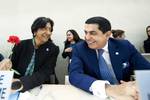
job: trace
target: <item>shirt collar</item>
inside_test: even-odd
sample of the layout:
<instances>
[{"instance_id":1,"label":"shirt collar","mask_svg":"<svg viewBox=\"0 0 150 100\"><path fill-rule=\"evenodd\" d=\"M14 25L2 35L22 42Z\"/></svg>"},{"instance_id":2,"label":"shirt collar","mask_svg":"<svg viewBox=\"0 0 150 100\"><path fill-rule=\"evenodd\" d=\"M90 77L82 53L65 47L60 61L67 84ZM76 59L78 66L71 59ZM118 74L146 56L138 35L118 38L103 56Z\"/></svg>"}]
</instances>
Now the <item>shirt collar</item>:
<instances>
[{"instance_id":1,"label":"shirt collar","mask_svg":"<svg viewBox=\"0 0 150 100\"><path fill-rule=\"evenodd\" d=\"M108 40L106 44L102 49L106 52L108 52Z\"/></svg>"},{"instance_id":2,"label":"shirt collar","mask_svg":"<svg viewBox=\"0 0 150 100\"><path fill-rule=\"evenodd\" d=\"M108 41L107 41L105 46L101 49L105 50L103 51L106 52L108 53ZM98 49L96 49L96 52L98 58Z\"/></svg>"}]
</instances>

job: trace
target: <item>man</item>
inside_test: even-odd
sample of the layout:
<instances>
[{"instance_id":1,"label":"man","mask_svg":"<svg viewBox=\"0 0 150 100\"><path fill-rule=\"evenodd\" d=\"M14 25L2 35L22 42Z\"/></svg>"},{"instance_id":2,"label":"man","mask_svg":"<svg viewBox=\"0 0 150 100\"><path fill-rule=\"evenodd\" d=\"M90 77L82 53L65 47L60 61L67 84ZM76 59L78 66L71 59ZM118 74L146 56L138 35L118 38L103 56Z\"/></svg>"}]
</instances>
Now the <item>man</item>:
<instances>
[{"instance_id":1,"label":"man","mask_svg":"<svg viewBox=\"0 0 150 100\"><path fill-rule=\"evenodd\" d=\"M150 63L143 58L140 54L130 42L126 40L116 40L112 38L110 38L111 34L111 27L110 23L106 18L102 17L93 17L88 19L85 23L85 41L82 42L76 45L74 48L72 56L72 60L70 64L69 73L69 79L71 84L88 92L90 92L97 96L101 98L105 98L110 97L115 98L115 100L136 100L138 97L138 93L137 88L135 82L124 82L130 80L130 75L132 71L134 68L138 70L141 69L150 69ZM100 52L104 52L101 55ZM102 61L102 57L103 59L105 61ZM107 69L106 71L106 67L107 65Z\"/></svg>"}]
</instances>

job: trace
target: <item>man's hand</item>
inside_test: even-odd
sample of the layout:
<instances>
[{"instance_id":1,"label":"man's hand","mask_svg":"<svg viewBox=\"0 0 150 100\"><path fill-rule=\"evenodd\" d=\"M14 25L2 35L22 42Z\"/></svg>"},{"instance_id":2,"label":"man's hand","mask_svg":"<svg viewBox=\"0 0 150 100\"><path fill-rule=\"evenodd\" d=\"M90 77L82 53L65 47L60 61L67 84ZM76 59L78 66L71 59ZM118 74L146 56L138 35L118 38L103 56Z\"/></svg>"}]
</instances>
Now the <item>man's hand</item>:
<instances>
[{"instance_id":1,"label":"man's hand","mask_svg":"<svg viewBox=\"0 0 150 100\"><path fill-rule=\"evenodd\" d=\"M118 98L118 100L120 99L120 100L129 100L127 99L126 99L126 98L127 97L132 99L130 100L134 99L132 100L138 100L139 96L139 92L136 84L135 81L131 82L127 82L121 81L121 84L117 85L110 85L106 86L106 91L107 95L111 97ZM124 99L123 99L124 97L125 99Z\"/></svg>"},{"instance_id":2,"label":"man's hand","mask_svg":"<svg viewBox=\"0 0 150 100\"><path fill-rule=\"evenodd\" d=\"M139 100L134 98L135 97L124 95L118 95L113 99L118 100Z\"/></svg>"},{"instance_id":3,"label":"man's hand","mask_svg":"<svg viewBox=\"0 0 150 100\"><path fill-rule=\"evenodd\" d=\"M125 85L125 89L124 87L126 94L126 95L130 95L130 96L134 97L135 100L139 100L139 91L138 87L136 83L136 81L124 82L126 81L120 81L121 85Z\"/></svg>"},{"instance_id":4,"label":"man's hand","mask_svg":"<svg viewBox=\"0 0 150 100\"><path fill-rule=\"evenodd\" d=\"M4 70L3 71L5 70L6 71L11 69L12 65L12 63L10 59L5 59L1 61L0 64L0 70Z\"/></svg>"}]
</instances>

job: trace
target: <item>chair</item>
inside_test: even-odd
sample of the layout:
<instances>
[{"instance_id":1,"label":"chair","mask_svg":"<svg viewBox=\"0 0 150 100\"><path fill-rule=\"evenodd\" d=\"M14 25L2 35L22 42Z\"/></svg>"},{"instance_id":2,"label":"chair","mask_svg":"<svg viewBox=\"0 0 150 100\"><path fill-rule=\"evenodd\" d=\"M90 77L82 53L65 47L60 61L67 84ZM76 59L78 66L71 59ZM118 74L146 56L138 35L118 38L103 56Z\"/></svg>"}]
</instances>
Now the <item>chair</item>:
<instances>
[{"instance_id":1,"label":"chair","mask_svg":"<svg viewBox=\"0 0 150 100\"><path fill-rule=\"evenodd\" d=\"M53 84L59 84L59 82L56 76L56 74L52 74L51 76L50 74L50 83Z\"/></svg>"},{"instance_id":2,"label":"chair","mask_svg":"<svg viewBox=\"0 0 150 100\"><path fill-rule=\"evenodd\" d=\"M141 47L139 48L141 53L145 53L144 47L143 46L139 46Z\"/></svg>"}]
</instances>

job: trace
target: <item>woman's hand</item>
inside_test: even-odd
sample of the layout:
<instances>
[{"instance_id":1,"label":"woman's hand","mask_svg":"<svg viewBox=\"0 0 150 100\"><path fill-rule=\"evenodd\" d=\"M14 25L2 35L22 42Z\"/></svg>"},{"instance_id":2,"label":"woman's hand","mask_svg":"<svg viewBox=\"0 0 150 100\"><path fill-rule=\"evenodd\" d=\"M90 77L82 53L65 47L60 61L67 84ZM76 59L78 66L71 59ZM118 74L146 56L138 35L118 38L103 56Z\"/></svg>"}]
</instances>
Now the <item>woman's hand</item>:
<instances>
[{"instance_id":1,"label":"woman's hand","mask_svg":"<svg viewBox=\"0 0 150 100\"><path fill-rule=\"evenodd\" d=\"M65 52L72 52L72 47L69 47L65 49Z\"/></svg>"},{"instance_id":2,"label":"woman's hand","mask_svg":"<svg viewBox=\"0 0 150 100\"><path fill-rule=\"evenodd\" d=\"M5 71L7 71L11 69L12 65L12 63L10 59L5 59L1 61L0 64L0 70Z\"/></svg>"}]
</instances>

